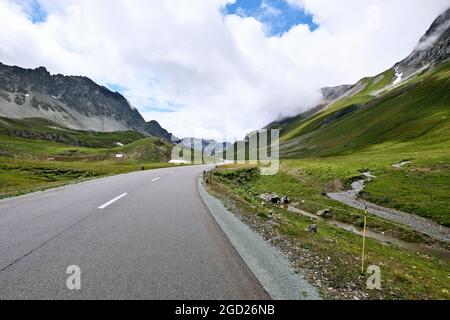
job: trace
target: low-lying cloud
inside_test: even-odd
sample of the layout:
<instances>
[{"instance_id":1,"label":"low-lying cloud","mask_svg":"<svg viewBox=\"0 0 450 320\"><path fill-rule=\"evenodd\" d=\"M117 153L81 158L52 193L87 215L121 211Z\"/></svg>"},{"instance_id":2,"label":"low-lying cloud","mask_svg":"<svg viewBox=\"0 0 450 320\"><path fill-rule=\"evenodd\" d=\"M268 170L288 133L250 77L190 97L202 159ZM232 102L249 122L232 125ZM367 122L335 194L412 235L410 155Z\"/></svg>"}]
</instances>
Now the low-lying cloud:
<instances>
[{"instance_id":1,"label":"low-lying cloud","mask_svg":"<svg viewBox=\"0 0 450 320\"><path fill-rule=\"evenodd\" d=\"M307 25L298 25L280 36L268 36L264 25L255 18L223 14L223 7L232 0L63 0L37 0L46 16L41 22L30 19L30 1L0 0L0 62L28 67L46 66L51 72L87 76L100 83L120 86L131 103L140 110L147 120L155 119L177 135L227 139L241 138L245 133L263 126L278 117L292 115L312 107L319 100L321 87L355 82L362 77L383 71L409 54L435 17L449 5L448 0L378 0L328 0L287 0L292 7L309 12L319 27L312 32Z\"/></svg>"}]
</instances>

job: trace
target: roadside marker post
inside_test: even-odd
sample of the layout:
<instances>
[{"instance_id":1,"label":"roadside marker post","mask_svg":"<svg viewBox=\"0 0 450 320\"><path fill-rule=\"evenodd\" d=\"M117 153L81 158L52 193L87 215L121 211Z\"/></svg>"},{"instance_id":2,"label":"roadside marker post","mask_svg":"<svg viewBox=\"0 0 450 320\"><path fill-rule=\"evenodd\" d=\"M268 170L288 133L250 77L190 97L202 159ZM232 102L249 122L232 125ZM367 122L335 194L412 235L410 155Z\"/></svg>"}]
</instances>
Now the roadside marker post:
<instances>
[{"instance_id":1,"label":"roadside marker post","mask_svg":"<svg viewBox=\"0 0 450 320\"><path fill-rule=\"evenodd\" d=\"M363 275L364 271L365 255L365 247L366 237L367 221L368 209L366 206L364 214L364 221L363 238L362 256L362 265L361 272Z\"/></svg>"}]
</instances>

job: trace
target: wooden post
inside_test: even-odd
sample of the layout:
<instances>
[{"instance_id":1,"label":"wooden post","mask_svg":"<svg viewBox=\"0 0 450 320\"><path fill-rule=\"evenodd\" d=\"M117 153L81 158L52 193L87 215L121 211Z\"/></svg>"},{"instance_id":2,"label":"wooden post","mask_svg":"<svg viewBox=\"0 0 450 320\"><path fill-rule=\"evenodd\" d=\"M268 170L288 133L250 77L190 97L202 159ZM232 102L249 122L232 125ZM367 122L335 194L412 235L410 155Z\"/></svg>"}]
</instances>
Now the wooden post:
<instances>
[{"instance_id":1,"label":"wooden post","mask_svg":"<svg viewBox=\"0 0 450 320\"><path fill-rule=\"evenodd\" d=\"M367 219L368 209L366 206L364 214L364 221L363 238L363 243L362 254L362 258L361 273L364 273L365 254L365 247L366 237Z\"/></svg>"}]
</instances>

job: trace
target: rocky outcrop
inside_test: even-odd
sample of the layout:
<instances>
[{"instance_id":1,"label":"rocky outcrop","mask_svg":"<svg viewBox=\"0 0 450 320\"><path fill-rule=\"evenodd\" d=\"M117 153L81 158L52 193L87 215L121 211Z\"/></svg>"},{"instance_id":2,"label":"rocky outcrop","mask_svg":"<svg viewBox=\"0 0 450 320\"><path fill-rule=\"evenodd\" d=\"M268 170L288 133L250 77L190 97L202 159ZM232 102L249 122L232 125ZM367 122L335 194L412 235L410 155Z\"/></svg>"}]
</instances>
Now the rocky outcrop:
<instances>
[{"instance_id":1,"label":"rocky outcrop","mask_svg":"<svg viewBox=\"0 0 450 320\"><path fill-rule=\"evenodd\" d=\"M353 85L340 85L342 86L330 87L326 87L321 89L322 95L322 100L325 102L331 102L338 99L355 86Z\"/></svg>"},{"instance_id":2,"label":"rocky outcrop","mask_svg":"<svg viewBox=\"0 0 450 320\"><path fill-rule=\"evenodd\" d=\"M134 130L143 132L145 121L137 110L132 107L122 95L97 84L88 78L75 76L52 75L43 67L32 69L25 69L14 66L8 66L0 63L0 88L4 94L8 94L12 101L0 100L0 115L12 118L39 117L45 118L70 128L75 129L99 131L117 131Z\"/></svg>"},{"instance_id":3,"label":"rocky outcrop","mask_svg":"<svg viewBox=\"0 0 450 320\"><path fill-rule=\"evenodd\" d=\"M151 121L147 122L146 122L144 126L145 131L152 136L161 138L167 141L171 141L175 142L179 140L166 130L166 129L162 128L158 122L154 120Z\"/></svg>"},{"instance_id":4,"label":"rocky outcrop","mask_svg":"<svg viewBox=\"0 0 450 320\"><path fill-rule=\"evenodd\" d=\"M448 60L450 56L450 8L449 8L435 20L423 37L420 39L419 43L411 54L405 59L394 66L398 76L401 74L402 78L406 78L417 72L425 67L432 67Z\"/></svg>"},{"instance_id":5,"label":"rocky outcrop","mask_svg":"<svg viewBox=\"0 0 450 320\"><path fill-rule=\"evenodd\" d=\"M113 92L107 88L99 85L87 77L76 76L52 75L43 67L32 69L26 69L15 66L8 66L0 63L0 116L17 119L26 118L42 118L50 120L62 126L72 129L102 132L125 131L131 130L140 132L147 135L152 135L170 141L170 134L155 121L146 123L139 111L132 107L125 97L117 92Z\"/></svg>"}]
</instances>

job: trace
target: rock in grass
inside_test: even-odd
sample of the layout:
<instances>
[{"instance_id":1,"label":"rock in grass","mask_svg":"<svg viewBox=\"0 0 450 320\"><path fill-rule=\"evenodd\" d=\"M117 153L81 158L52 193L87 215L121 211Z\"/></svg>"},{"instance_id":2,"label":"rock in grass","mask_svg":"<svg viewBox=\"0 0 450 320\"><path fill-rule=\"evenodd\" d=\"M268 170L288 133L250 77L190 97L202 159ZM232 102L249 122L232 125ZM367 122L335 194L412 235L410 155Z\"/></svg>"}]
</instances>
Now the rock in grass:
<instances>
[{"instance_id":1,"label":"rock in grass","mask_svg":"<svg viewBox=\"0 0 450 320\"><path fill-rule=\"evenodd\" d=\"M321 210L316 213L317 216L325 218L330 218L334 215L332 214L330 209L323 209L325 210Z\"/></svg>"},{"instance_id":2,"label":"rock in grass","mask_svg":"<svg viewBox=\"0 0 450 320\"><path fill-rule=\"evenodd\" d=\"M318 228L316 224L311 224L306 230L309 232L313 233L317 233L318 232Z\"/></svg>"}]
</instances>

